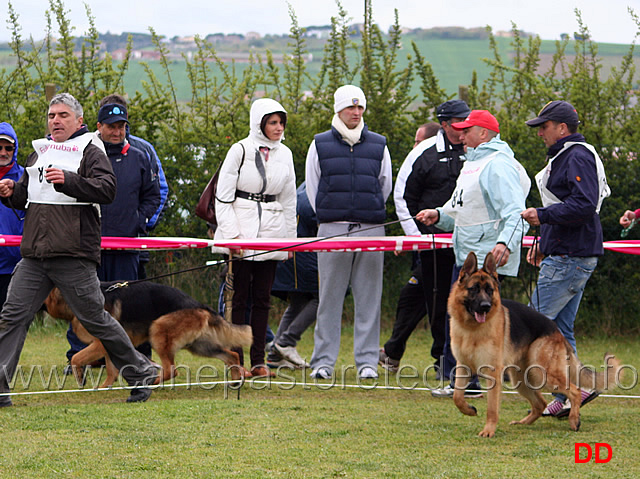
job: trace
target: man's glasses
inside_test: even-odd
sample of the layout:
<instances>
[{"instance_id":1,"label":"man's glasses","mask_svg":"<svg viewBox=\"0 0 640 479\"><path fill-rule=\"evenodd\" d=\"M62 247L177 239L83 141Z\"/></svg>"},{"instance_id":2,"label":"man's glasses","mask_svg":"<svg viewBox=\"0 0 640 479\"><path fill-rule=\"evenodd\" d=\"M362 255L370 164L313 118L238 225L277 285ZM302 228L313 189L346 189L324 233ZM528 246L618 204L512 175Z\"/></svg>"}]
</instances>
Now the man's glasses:
<instances>
[{"instance_id":1,"label":"man's glasses","mask_svg":"<svg viewBox=\"0 0 640 479\"><path fill-rule=\"evenodd\" d=\"M3 149L9 153L14 151L15 147L12 145L7 146L3 145L0 145L0 151L4 150Z\"/></svg>"}]
</instances>

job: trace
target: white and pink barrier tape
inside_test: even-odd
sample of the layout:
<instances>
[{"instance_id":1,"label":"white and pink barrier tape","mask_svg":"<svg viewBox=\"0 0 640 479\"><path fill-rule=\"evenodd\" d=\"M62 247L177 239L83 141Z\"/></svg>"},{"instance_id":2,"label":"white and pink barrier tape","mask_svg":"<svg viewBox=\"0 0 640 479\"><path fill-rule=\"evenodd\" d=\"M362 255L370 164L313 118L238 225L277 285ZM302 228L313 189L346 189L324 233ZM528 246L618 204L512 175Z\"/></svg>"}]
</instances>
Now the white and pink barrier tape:
<instances>
[{"instance_id":1,"label":"white and pink barrier tape","mask_svg":"<svg viewBox=\"0 0 640 479\"><path fill-rule=\"evenodd\" d=\"M106 250L163 250L219 247L240 250L249 250L268 251L278 249L302 252L304 251L325 252L393 251L417 251L438 248L448 248L452 246L451 234L437 234L433 235L409 236L359 237L319 238L297 238L245 239L215 240L194 238L172 237L148 237L140 238L118 237L102 237L102 248ZM629 254L640 255L640 240L615 240L603 242L604 249ZM21 236L17 235L0 235L0 246L20 246ZM534 236L525 236L522 244L526 247L532 246L534 240Z\"/></svg>"}]
</instances>

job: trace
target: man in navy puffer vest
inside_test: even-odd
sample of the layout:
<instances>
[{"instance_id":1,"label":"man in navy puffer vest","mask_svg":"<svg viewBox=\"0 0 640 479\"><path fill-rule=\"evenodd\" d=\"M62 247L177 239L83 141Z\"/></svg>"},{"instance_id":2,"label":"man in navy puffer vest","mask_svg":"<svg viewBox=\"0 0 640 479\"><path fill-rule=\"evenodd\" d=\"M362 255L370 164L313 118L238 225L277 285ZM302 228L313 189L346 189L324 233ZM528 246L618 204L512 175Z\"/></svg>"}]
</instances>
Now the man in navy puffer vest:
<instances>
[{"instance_id":1,"label":"man in navy puffer vest","mask_svg":"<svg viewBox=\"0 0 640 479\"><path fill-rule=\"evenodd\" d=\"M362 118L366 105L365 95L358 86L346 85L337 89L334 95L334 114L331 130L316 135L308 151L306 163L307 194L319 222L318 236L384 236L385 204L392 188L391 160L385 137L369 131ZM382 252L318 253L319 289L319 304L314 339L314 351L311 359L312 377L326 380L332 376L339 350L343 304L347 288L351 285L354 301L354 348L355 364L360 378L378 378L377 369L380 326L380 310L384 258Z\"/></svg>"}]
</instances>

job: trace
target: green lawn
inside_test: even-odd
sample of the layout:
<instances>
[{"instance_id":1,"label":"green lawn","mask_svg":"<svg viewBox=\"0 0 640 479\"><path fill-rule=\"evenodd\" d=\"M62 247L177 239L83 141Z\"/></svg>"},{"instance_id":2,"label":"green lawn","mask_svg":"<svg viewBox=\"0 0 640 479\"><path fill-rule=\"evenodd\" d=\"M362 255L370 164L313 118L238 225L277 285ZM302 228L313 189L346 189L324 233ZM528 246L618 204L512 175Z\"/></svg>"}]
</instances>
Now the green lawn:
<instances>
[{"instance_id":1,"label":"green lawn","mask_svg":"<svg viewBox=\"0 0 640 479\"><path fill-rule=\"evenodd\" d=\"M579 433L570 432L567 422L545 417L529 427L509 426L509 422L525 416L528 404L517 396L505 394L497 436L491 440L478 438L486 410L486 399L471 400L481 415L474 418L461 415L450 400L432 398L428 391L410 387L413 382L424 388L422 379L404 378L404 389L384 389L384 385L398 386L397 378L382 375L378 382L357 386L352 368L334 387L317 388L307 376L305 387L300 372L270 382L245 383L239 394L218 384L167 388L155 391L147 404L125 404L126 390L13 396L14 407L0 409L0 432L4 441L0 453L0 477L265 477L302 478L347 477L351 478L398 477L468 478L473 477L517 478L530 477L640 477L636 443L640 437L640 400L632 398L600 397L582 411L582 426ZM30 332L21 361L23 368L41 364L45 372L55 365L60 373L66 348L64 327L56 325ZM628 365L640 364L640 341L636 338L578 339L580 354L584 363L597 364L606 349L615 353ZM614 455L607 464L574 464L574 443L610 443ZM403 363L423 371L432 363L428 355L430 334L421 328L411 338ZM210 365L222 371L220 362L203 360L183 351L177 361L191 371L193 384L198 369L209 374L201 380L212 383ZM345 327L339 366L352 364L352 331ZM305 334L298 350L308 358L313 348L311 331ZM640 387L627 391L616 390L614 394L639 395ZM176 382L184 384L186 368ZM66 389L78 388L67 378ZM428 373L429 384L435 385L432 373Z\"/></svg>"}]
</instances>

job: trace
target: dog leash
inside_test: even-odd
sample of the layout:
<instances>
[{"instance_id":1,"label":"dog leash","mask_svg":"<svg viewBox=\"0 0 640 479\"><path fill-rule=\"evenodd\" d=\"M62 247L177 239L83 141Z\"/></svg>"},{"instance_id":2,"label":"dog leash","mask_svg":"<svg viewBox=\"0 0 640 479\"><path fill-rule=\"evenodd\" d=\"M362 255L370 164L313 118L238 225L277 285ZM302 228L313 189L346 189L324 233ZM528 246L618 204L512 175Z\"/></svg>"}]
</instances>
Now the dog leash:
<instances>
[{"instance_id":1,"label":"dog leash","mask_svg":"<svg viewBox=\"0 0 640 479\"><path fill-rule=\"evenodd\" d=\"M174 272L157 275L152 277L115 283L107 288L106 293L116 289L126 287L131 284L159 279L184 273L204 269L213 266L217 266L223 264L228 264L233 262L257 257L275 252L283 251L293 247L303 246L326 240L349 235L349 231L345 233L339 233L334 235L318 238L303 242L298 243L292 246L290 245L241 257L232 258L208 262L204 265L188 268ZM404 221L415 220L415 216L405 218L391 221L375 225L361 229L359 232L367 231L378 228L400 223Z\"/></svg>"}]
</instances>

